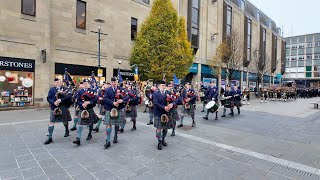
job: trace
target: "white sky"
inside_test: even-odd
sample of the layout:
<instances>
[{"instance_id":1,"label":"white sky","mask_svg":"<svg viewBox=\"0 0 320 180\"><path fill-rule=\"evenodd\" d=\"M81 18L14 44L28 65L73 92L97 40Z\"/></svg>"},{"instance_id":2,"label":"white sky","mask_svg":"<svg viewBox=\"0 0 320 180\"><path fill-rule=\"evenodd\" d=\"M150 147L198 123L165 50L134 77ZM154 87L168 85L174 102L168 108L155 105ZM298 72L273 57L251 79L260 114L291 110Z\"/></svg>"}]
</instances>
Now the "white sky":
<instances>
[{"instance_id":1,"label":"white sky","mask_svg":"<svg viewBox=\"0 0 320 180\"><path fill-rule=\"evenodd\" d=\"M315 33L320 33L320 21L319 17L320 7L320 0L248 0L251 2L274 21L283 31L285 37L299 35Z\"/></svg>"}]
</instances>

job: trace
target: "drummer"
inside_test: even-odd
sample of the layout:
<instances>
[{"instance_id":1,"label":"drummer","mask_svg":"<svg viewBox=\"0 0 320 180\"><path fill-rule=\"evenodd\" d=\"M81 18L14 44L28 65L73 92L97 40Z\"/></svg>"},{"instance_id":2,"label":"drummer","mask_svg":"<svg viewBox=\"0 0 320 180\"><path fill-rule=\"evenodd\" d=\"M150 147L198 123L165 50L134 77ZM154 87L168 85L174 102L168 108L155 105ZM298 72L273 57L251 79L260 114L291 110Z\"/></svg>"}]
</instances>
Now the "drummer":
<instances>
[{"instance_id":1,"label":"drummer","mask_svg":"<svg viewBox=\"0 0 320 180\"><path fill-rule=\"evenodd\" d=\"M210 82L210 86L207 90L205 94L206 101L209 103L210 101L214 101L217 105L218 103L218 89L215 85L214 81L213 80ZM209 113L210 113L209 109L207 109L207 113L205 117L203 117L203 119L208 120ZM215 120L218 120L218 111L215 111L216 115Z\"/></svg>"}]
</instances>

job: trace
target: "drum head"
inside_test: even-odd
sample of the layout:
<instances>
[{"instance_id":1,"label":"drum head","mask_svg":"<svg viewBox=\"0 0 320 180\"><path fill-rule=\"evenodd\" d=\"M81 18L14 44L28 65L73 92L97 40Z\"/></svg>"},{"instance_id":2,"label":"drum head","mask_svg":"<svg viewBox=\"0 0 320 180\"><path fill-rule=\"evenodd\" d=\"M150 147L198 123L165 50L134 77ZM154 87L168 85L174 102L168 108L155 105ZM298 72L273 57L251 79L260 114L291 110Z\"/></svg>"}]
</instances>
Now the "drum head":
<instances>
[{"instance_id":1,"label":"drum head","mask_svg":"<svg viewBox=\"0 0 320 180\"><path fill-rule=\"evenodd\" d=\"M209 101L205 107L207 108L205 109L210 109L215 105L215 101L210 101L210 103Z\"/></svg>"},{"instance_id":2,"label":"drum head","mask_svg":"<svg viewBox=\"0 0 320 180\"><path fill-rule=\"evenodd\" d=\"M149 103L149 101L147 99L145 102L145 105L148 105Z\"/></svg>"}]
</instances>

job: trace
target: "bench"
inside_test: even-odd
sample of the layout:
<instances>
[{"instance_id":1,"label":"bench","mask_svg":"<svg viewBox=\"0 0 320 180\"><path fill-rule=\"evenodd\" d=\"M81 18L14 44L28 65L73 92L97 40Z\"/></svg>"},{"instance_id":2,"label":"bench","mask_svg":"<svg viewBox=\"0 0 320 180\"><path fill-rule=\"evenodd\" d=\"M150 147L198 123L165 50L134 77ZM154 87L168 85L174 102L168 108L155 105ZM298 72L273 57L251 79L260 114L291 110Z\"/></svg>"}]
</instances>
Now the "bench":
<instances>
[{"instance_id":1,"label":"bench","mask_svg":"<svg viewBox=\"0 0 320 180\"><path fill-rule=\"evenodd\" d=\"M310 104L314 104L314 108L316 109L320 108L319 107L320 102L310 102Z\"/></svg>"}]
</instances>

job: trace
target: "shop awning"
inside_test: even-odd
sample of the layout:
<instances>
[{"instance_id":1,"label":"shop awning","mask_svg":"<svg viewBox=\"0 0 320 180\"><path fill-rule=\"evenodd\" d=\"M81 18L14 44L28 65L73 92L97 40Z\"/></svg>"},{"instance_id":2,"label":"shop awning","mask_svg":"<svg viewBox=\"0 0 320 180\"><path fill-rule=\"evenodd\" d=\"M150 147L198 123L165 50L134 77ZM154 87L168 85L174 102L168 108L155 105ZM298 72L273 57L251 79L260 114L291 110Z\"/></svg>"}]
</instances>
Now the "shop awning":
<instances>
[{"instance_id":1,"label":"shop awning","mask_svg":"<svg viewBox=\"0 0 320 180\"><path fill-rule=\"evenodd\" d=\"M214 74L214 70L209 66L207 65L201 64L201 73L204 74Z\"/></svg>"},{"instance_id":2,"label":"shop awning","mask_svg":"<svg viewBox=\"0 0 320 180\"><path fill-rule=\"evenodd\" d=\"M189 72L192 73L193 73L197 74L198 72L198 63L193 63L191 67L189 68Z\"/></svg>"}]
</instances>

